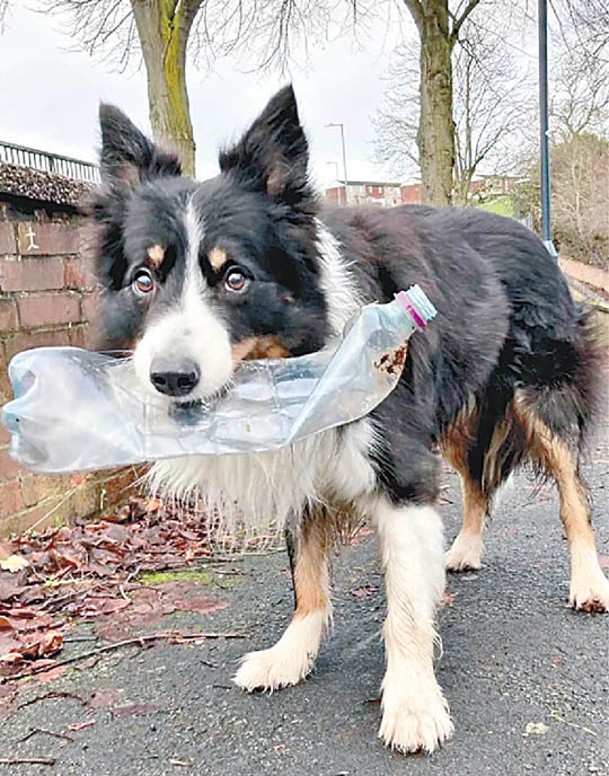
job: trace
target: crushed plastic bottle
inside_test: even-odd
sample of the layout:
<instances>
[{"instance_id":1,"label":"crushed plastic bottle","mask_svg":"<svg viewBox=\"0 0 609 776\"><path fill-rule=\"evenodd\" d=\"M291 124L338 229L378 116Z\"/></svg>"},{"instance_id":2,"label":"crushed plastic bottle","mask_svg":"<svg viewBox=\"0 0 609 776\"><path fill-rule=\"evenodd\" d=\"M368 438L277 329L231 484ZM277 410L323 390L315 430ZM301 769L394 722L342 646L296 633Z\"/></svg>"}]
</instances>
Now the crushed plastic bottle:
<instances>
[{"instance_id":1,"label":"crushed plastic bottle","mask_svg":"<svg viewBox=\"0 0 609 776\"><path fill-rule=\"evenodd\" d=\"M223 455L277 450L310 435L363 418L382 402L396 386L403 369L408 338L436 316L435 309L418 285L400 292L391 303L365 305L341 339L332 347L301 357L242 362L230 391L209 403L178 405L160 397L156 401L138 391L129 361L70 347L41 348L22 352L12 359L8 372L16 397L2 408L2 421L12 435L9 450L12 458L38 472L53 473L93 470L187 455Z\"/></svg>"}]
</instances>

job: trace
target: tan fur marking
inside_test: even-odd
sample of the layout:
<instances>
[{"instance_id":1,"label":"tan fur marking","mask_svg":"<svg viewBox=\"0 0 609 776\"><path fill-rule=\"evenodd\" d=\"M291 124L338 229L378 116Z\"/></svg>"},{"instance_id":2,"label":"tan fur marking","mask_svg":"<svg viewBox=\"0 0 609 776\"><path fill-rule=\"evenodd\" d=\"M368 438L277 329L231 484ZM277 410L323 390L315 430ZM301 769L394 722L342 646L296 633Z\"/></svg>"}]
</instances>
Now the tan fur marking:
<instances>
[{"instance_id":1,"label":"tan fur marking","mask_svg":"<svg viewBox=\"0 0 609 776\"><path fill-rule=\"evenodd\" d=\"M542 420L527 404L525 397L517 396L514 402L514 415L525 431L528 454L544 466L555 479L558 487L560 499L560 515L569 544L571 559L571 574L569 600L574 608L589 612L609 612L609 583L600 566L595 544L595 538L591 523L585 488L578 475L577 462L577 452L569 449L561 440L556 437Z\"/></svg>"},{"instance_id":2,"label":"tan fur marking","mask_svg":"<svg viewBox=\"0 0 609 776\"><path fill-rule=\"evenodd\" d=\"M561 504L560 515L569 543L581 540L593 548L595 547L594 534L591 527L585 491L577 473L576 455L568 449L564 443L556 437L541 419L521 401L517 398L514 402L514 414L524 430L527 438L527 454L542 463L556 481L559 491Z\"/></svg>"},{"instance_id":3,"label":"tan fur marking","mask_svg":"<svg viewBox=\"0 0 609 776\"><path fill-rule=\"evenodd\" d=\"M159 268L163 261L165 256L165 248L158 244L156 244L148 248L147 254L154 268Z\"/></svg>"},{"instance_id":4,"label":"tan fur marking","mask_svg":"<svg viewBox=\"0 0 609 776\"><path fill-rule=\"evenodd\" d=\"M462 494L462 525L460 531L446 557L447 569L454 571L462 571L480 567L485 519L488 512L488 501L478 486L471 478L467 459L468 447L473 436L472 426L476 408L472 402L465 406L441 441L443 455L459 474Z\"/></svg>"},{"instance_id":5,"label":"tan fur marking","mask_svg":"<svg viewBox=\"0 0 609 776\"><path fill-rule=\"evenodd\" d=\"M215 272L219 272L228 260L228 256L226 250L223 248L216 246L209 252L208 257L209 262L212 268Z\"/></svg>"},{"instance_id":6,"label":"tan fur marking","mask_svg":"<svg viewBox=\"0 0 609 776\"><path fill-rule=\"evenodd\" d=\"M293 618L301 618L313 613L326 610L329 605L329 585L328 556L332 542L328 529L324 523L322 515L316 514L313 518L307 521L297 543L294 570L294 582L297 605Z\"/></svg>"},{"instance_id":7,"label":"tan fur marking","mask_svg":"<svg viewBox=\"0 0 609 776\"><path fill-rule=\"evenodd\" d=\"M488 507L488 503L484 495L470 477L467 457L469 445L473 438L472 427L476 411L476 405L471 401L461 411L441 441L442 454L460 475L464 518L463 530L481 530Z\"/></svg>"},{"instance_id":8,"label":"tan fur marking","mask_svg":"<svg viewBox=\"0 0 609 776\"><path fill-rule=\"evenodd\" d=\"M467 471L467 450L473 438L472 427L473 421L475 417L477 409L475 402L471 400L463 407L450 427L440 441L443 456L460 473Z\"/></svg>"},{"instance_id":9,"label":"tan fur marking","mask_svg":"<svg viewBox=\"0 0 609 776\"><path fill-rule=\"evenodd\" d=\"M236 366L244 360L286 358L292 354L285 348L278 337L272 336L263 336L261 337L250 337L235 344L231 347L233 362Z\"/></svg>"}]
</instances>

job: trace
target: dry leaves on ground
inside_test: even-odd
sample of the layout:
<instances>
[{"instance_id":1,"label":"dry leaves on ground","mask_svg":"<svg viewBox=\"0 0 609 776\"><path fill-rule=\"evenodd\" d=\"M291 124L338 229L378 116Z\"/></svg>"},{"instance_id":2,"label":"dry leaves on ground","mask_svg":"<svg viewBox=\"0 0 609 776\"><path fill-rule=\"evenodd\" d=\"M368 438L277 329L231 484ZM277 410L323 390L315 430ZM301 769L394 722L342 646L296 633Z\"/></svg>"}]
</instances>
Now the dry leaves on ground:
<instances>
[{"instance_id":1,"label":"dry leaves on ground","mask_svg":"<svg viewBox=\"0 0 609 776\"><path fill-rule=\"evenodd\" d=\"M134 496L128 504L109 516L49 530L39 535L27 533L11 541L0 543L0 676L9 676L35 666L37 671L46 664L51 670L75 619L93 622L99 637L117 641L133 636L142 628L155 623L164 615L177 611L211 612L225 605L195 585L175 582L147 586L138 581L141 572L157 572L191 565L211 556L210 520L195 509L171 506L153 498Z\"/></svg>"}]
</instances>

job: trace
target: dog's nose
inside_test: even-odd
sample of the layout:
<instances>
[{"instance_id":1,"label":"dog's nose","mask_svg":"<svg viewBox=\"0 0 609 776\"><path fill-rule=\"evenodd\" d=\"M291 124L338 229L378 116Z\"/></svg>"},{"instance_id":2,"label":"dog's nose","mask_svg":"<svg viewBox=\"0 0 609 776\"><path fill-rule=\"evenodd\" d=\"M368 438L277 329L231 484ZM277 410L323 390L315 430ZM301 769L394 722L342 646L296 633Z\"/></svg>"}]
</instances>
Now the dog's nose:
<instances>
[{"instance_id":1,"label":"dog's nose","mask_svg":"<svg viewBox=\"0 0 609 776\"><path fill-rule=\"evenodd\" d=\"M200 370L196 363L190 359L179 360L157 357L152 362L150 373L150 380L158 392L171 396L186 396L196 387L200 378Z\"/></svg>"}]
</instances>

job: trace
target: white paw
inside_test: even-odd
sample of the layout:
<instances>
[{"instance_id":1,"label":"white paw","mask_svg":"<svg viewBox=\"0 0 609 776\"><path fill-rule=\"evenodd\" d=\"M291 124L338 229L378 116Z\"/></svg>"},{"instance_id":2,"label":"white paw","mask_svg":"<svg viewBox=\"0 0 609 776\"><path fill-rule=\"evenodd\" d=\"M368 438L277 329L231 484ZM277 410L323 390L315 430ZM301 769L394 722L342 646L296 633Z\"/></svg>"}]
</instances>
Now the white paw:
<instances>
[{"instance_id":1,"label":"white paw","mask_svg":"<svg viewBox=\"0 0 609 776\"><path fill-rule=\"evenodd\" d=\"M243 658L239 669L233 679L238 686L249 692L259 689L271 691L287 686L295 685L307 677L313 668L314 656L303 653L290 652L278 644L270 649L248 653Z\"/></svg>"},{"instance_id":2,"label":"white paw","mask_svg":"<svg viewBox=\"0 0 609 776\"><path fill-rule=\"evenodd\" d=\"M592 613L601 613L609 611L609 582L598 565L594 565L585 571L573 576L571 580L569 602L574 609Z\"/></svg>"},{"instance_id":3,"label":"white paw","mask_svg":"<svg viewBox=\"0 0 609 776\"><path fill-rule=\"evenodd\" d=\"M421 751L432 753L445 741L451 737L454 729L449 713L448 706L436 682L428 693L416 694L402 687L393 690L388 688L383 695L383 714L379 732L379 736L387 747L405 753Z\"/></svg>"},{"instance_id":4,"label":"white paw","mask_svg":"<svg viewBox=\"0 0 609 776\"><path fill-rule=\"evenodd\" d=\"M483 551L483 544L482 537L477 534L461 532L454 541L451 547L445 554L445 561L446 569L453 572L460 572L478 569L481 567L481 562Z\"/></svg>"}]
</instances>

